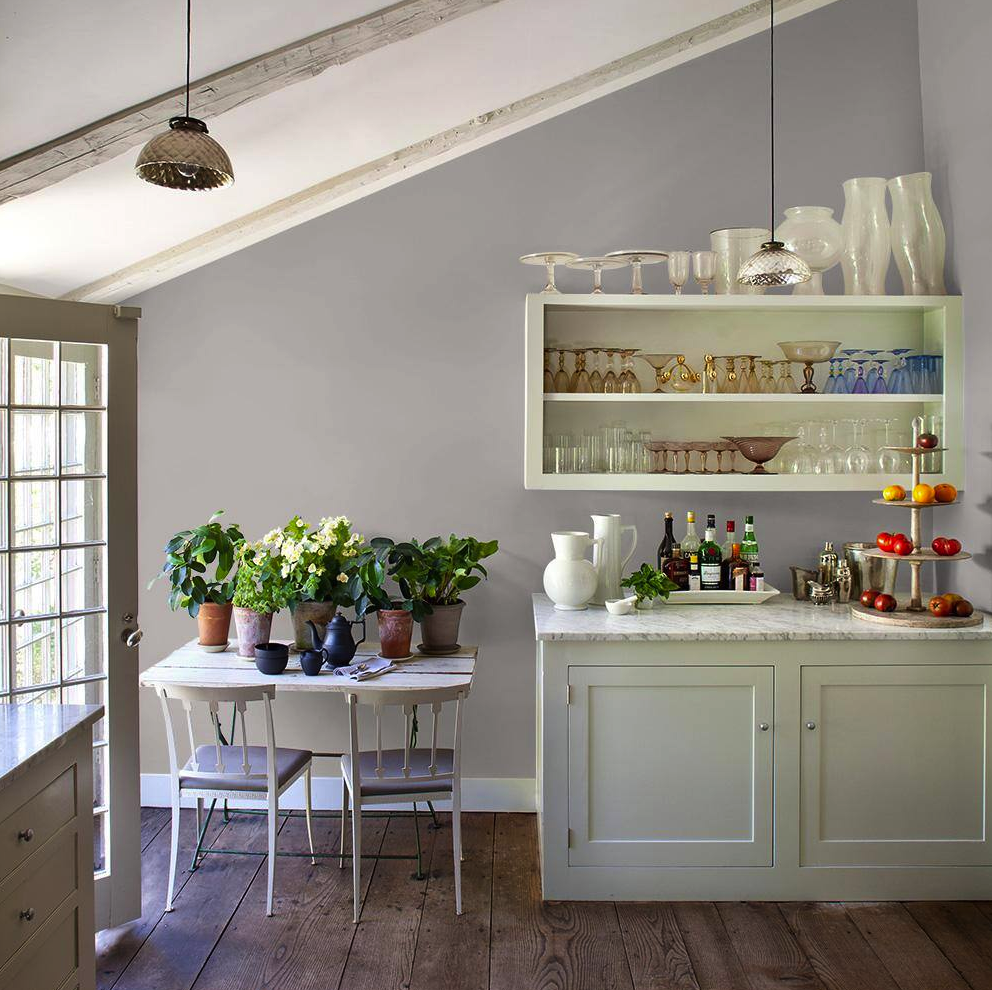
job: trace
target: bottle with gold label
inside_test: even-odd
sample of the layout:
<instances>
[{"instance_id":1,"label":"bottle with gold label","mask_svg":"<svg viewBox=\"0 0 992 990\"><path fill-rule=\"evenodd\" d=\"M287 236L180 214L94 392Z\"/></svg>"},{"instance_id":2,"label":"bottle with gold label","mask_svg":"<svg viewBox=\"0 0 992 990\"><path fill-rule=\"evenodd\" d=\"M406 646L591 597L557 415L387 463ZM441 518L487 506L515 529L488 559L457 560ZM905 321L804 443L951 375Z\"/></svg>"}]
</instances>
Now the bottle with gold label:
<instances>
[{"instance_id":1,"label":"bottle with gold label","mask_svg":"<svg viewBox=\"0 0 992 990\"><path fill-rule=\"evenodd\" d=\"M689 560L683 554L679 544L674 544L671 557L664 564L663 571L670 580L678 586L678 590L688 590L689 584Z\"/></svg>"}]
</instances>

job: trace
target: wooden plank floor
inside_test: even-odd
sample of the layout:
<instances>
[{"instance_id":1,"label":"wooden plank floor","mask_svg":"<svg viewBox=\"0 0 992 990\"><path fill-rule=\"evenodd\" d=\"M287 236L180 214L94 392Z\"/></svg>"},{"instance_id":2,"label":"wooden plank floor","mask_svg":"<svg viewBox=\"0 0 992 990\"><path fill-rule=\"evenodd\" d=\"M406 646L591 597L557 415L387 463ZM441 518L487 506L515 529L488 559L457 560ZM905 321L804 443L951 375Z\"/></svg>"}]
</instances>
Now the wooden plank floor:
<instances>
[{"instance_id":1,"label":"wooden plank floor","mask_svg":"<svg viewBox=\"0 0 992 990\"><path fill-rule=\"evenodd\" d=\"M422 830L427 879L416 880L411 860L365 861L362 923L352 925L351 874L329 859L312 866L307 858L280 858L277 871L275 918L265 917L264 817L242 815L212 823L206 843L252 850L248 857L210 856L194 874L187 870L194 840L192 813L183 812L181 859L174 913L163 915L170 832L168 811L142 810L142 919L98 936L98 987L105 990L520 990L992 990L992 904L962 902L862 903L543 903L540 898L535 817L530 815L463 815L465 862L463 866L464 915L455 917L450 827ZM394 854L414 851L415 833L409 816L365 820L364 850ZM281 826L280 849L306 850L304 822L294 817ZM320 819L315 834L321 852L335 851L340 836L337 819Z\"/></svg>"}]
</instances>

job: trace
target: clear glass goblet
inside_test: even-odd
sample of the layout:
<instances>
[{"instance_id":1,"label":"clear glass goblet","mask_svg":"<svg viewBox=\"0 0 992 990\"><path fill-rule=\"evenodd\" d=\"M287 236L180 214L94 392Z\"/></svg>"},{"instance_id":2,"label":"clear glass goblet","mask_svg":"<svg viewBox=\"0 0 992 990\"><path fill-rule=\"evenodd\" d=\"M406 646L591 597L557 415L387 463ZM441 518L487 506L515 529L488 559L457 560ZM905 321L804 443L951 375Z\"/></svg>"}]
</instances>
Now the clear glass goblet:
<instances>
[{"instance_id":1,"label":"clear glass goblet","mask_svg":"<svg viewBox=\"0 0 992 990\"><path fill-rule=\"evenodd\" d=\"M760 363L762 367L762 372L759 384L759 392L765 394L770 394L776 392L776 385L773 370L774 362L771 360L762 359Z\"/></svg>"},{"instance_id":2,"label":"clear glass goblet","mask_svg":"<svg viewBox=\"0 0 992 990\"><path fill-rule=\"evenodd\" d=\"M558 346L558 368L554 375L553 384L553 392L567 393L569 390L570 378L568 374L565 370L565 359L566 349Z\"/></svg>"},{"instance_id":3,"label":"clear glass goblet","mask_svg":"<svg viewBox=\"0 0 992 990\"><path fill-rule=\"evenodd\" d=\"M689 251L674 251L669 253L667 261L669 279L676 295L681 295L683 286L688 279L689 271Z\"/></svg>"},{"instance_id":4,"label":"clear glass goblet","mask_svg":"<svg viewBox=\"0 0 992 990\"><path fill-rule=\"evenodd\" d=\"M616 351L608 348L606 351L607 357L607 371L603 381L603 392L607 394L615 394L621 391L618 375L615 370L615 363Z\"/></svg>"},{"instance_id":5,"label":"clear glass goblet","mask_svg":"<svg viewBox=\"0 0 992 990\"><path fill-rule=\"evenodd\" d=\"M791 363L786 360L776 362L779 368L779 373L776 385L776 392L781 393L793 394L799 391L791 371Z\"/></svg>"},{"instance_id":6,"label":"clear glass goblet","mask_svg":"<svg viewBox=\"0 0 992 990\"><path fill-rule=\"evenodd\" d=\"M853 441L851 447L847 450L845 460L845 467L848 472L860 474L869 473L876 462L870 450L866 445L867 419L853 420Z\"/></svg>"},{"instance_id":7,"label":"clear glass goblet","mask_svg":"<svg viewBox=\"0 0 992 990\"><path fill-rule=\"evenodd\" d=\"M570 351L573 355L575 368L570 383L570 392L582 394L587 394L593 391L588 371L586 369L586 351L583 347Z\"/></svg>"},{"instance_id":8,"label":"clear glass goblet","mask_svg":"<svg viewBox=\"0 0 992 990\"><path fill-rule=\"evenodd\" d=\"M555 348L544 348L543 390L545 394L554 392L554 375L551 366L551 356Z\"/></svg>"},{"instance_id":9,"label":"clear glass goblet","mask_svg":"<svg viewBox=\"0 0 992 990\"><path fill-rule=\"evenodd\" d=\"M723 357L725 365L724 371L721 380L720 392L727 394L737 394L740 390L740 382L738 374L736 370L736 356L730 355Z\"/></svg>"},{"instance_id":10,"label":"clear glass goblet","mask_svg":"<svg viewBox=\"0 0 992 990\"><path fill-rule=\"evenodd\" d=\"M713 251L697 251L692 254L693 271L694 277L700 288L702 294L709 294L709 288L716 276L717 254Z\"/></svg>"},{"instance_id":11,"label":"clear glass goblet","mask_svg":"<svg viewBox=\"0 0 992 990\"><path fill-rule=\"evenodd\" d=\"M641 387L634 369L633 355L637 353L637 349L620 349L622 359L621 366L622 370L619 379L620 389L621 393L628 394L641 394Z\"/></svg>"},{"instance_id":12,"label":"clear glass goblet","mask_svg":"<svg viewBox=\"0 0 992 990\"><path fill-rule=\"evenodd\" d=\"M601 356L602 349L598 347L591 348L593 356L592 365L593 369L590 375L590 383L593 393L603 393L604 389L603 378L601 371Z\"/></svg>"}]
</instances>

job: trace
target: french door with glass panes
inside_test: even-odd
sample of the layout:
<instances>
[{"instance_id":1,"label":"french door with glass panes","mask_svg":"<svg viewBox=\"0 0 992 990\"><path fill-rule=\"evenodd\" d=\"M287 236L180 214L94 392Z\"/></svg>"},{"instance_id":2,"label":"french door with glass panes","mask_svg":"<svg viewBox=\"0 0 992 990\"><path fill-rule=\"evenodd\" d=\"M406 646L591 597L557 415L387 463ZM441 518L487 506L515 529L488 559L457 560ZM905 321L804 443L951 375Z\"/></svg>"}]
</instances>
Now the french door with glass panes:
<instances>
[{"instance_id":1,"label":"french door with glass panes","mask_svg":"<svg viewBox=\"0 0 992 990\"><path fill-rule=\"evenodd\" d=\"M13 704L102 704L107 712L93 730L94 850L97 928L110 927L140 915L140 876L137 702L137 631L136 544L136 360L137 310L0 294L0 640L0 701Z\"/></svg>"}]
</instances>

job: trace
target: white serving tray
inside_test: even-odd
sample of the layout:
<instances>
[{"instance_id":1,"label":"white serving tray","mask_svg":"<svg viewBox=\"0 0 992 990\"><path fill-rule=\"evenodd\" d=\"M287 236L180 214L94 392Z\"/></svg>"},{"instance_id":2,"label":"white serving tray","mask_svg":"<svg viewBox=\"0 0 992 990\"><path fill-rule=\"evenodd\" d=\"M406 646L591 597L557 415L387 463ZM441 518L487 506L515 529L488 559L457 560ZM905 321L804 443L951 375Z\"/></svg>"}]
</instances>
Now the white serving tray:
<instances>
[{"instance_id":1,"label":"white serving tray","mask_svg":"<svg viewBox=\"0 0 992 990\"><path fill-rule=\"evenodd\" d=\"M776 589L767 585L764 591L740 591L718 590L694 591L675 591L670 593L668 601L671 604L722 604L729 605L760 604L769 600L781 593Z\"/></svg>"}]
</instances>

